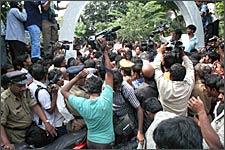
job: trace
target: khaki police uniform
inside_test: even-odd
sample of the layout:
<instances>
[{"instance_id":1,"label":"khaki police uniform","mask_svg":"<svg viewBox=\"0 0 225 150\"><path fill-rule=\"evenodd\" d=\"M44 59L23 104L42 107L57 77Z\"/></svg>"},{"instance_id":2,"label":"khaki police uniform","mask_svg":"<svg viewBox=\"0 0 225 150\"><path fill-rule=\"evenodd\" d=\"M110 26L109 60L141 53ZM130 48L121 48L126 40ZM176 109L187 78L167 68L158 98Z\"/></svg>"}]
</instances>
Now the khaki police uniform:
<instances>
[{"instance_id":1,"label":"khaki police uniform","mask_svg":"<svg viewBox=\"0 0 225 150\"><path fill-rule=\"evenodd\" d=\"M71 94L79 97L83 97L88 99L90 96L86 93L85 89L80 86L76 85L75 85L71 88L70 93ZM74 119L79 119L76 121L78 121L82 124L83 124L84 127L85 123L83 119L77 111L72 107L70 105L67 100L66 103L67 108L71 114L76 118ZM75 129L72 129L72 122L71 122L67 124L67 130L70 132L74 132L80 129L73 128Z\"/></svg>"},{"instance_id":2,"label":"khaki police uniform","mask_svg":"<svg viewBox=\"0 0 225 150\"><path fill-rule=\"evenodd\" d=\"M4 126L6 132L9 140L12 143L20 143L24 141L25 141L25 137L26 129L31 125L32 121L32 115L30 107L31 107L37 104L35 100L31 98L31 94L28 90L24 92L23 96L21 98L17 98L11 91L12 90L8 89L1 93L1 126Z\"/></svg>"}]
</instances>

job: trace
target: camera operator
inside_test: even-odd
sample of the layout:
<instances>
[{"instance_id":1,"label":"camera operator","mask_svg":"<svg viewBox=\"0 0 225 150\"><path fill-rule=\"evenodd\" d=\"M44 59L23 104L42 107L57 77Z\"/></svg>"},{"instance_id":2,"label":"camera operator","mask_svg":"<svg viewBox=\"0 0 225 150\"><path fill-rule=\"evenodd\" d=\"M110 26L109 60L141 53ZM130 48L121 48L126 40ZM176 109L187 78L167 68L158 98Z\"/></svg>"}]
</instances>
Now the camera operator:
<instances>
[{"instance_id":1,"label":"camera operator","mask_svg":"<svg viewBox=\"0 0 225 150\"><path fill-rule=\"evenodd\" d=\"M42 30L44 51L44 55L51 54L52 54L51 50L48 48L51 47L51 43L49 42L56 42L58 39L58 34L59 26L55 18L58 15L55 12L55 10L62 10L67 8L67 6L65 7L59 7L58 4L59 3L58 1L56 6L54 2L55 1L46 0L44 1L42 1L41 9L42 13Z\"/></svg>"},{"instance_id":2,"label":"camera operator","mask_svg":"<svg viewBox=\"0 0 225 150\"><path fill-rule=\"evenodd\" d=\"M25 55L26 51L25 36L25 30L24 23L27 19L27 14L25 9L24 9L22 4L18 2L15 2L11 1L9 5L10 5L10 9L7 14L6 30L6 34L5 39L7 41L12 59L13 61L17 56L24 55Z\"/></svg>"},{"instance_id":3,"label":"camera operator","mask_svg":"<svg viewBox=\"0 0 225 150\"><path fill-rule=\"evenodd\" d=\"M163 75L165 75L164 74L161 69L161 61L163 57L163 55L166 49L166 44L162 44L160 48L157 49L157 55L155 58L153 63L155 71L155 78L157 85L159 94L159 98L162 104L164 112L165 111L166 111L174 113L178 115L182 115L187 116L187 102L190 97L192 91L195 83L195 79L194 72L193 64L189 58L185 55L184 51L180 51L180 57L182 58L184 66L179 63L177 63L173 64L170 68L170 80L165 79Z\"/></svg>"},{"instance_id":4,"label":"camera operator","mask_svg":"<svg viewBox=\"0 0 225 150\"><path fill-rule=\"evenodd\" d=\"M172 36L164 37L164 31L161 31L160 34L160 41L163 43L169 43L170 46L171 44L174 45L173 43L176 43L177 41L181 41L182 32L181 29L176 29L170 33L171 35Z\"/></svg>"}]
</instances>

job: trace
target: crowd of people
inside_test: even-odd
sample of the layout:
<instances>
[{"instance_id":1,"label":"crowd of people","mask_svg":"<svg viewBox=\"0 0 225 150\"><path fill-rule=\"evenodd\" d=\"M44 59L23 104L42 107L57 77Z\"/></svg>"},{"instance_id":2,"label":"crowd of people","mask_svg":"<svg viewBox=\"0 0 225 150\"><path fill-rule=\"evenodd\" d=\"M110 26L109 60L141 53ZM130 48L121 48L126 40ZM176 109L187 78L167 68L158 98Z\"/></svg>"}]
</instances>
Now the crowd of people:
<instances>
[{"instance_id":1,"label":"crowd of people","mask_svg":"<svg viewBox=\"0 0 225 150\"><path fill-rule=\"evenodd\" d=\"M216 36L207 41L204 48L197 48L198 38L195 34L197 28L194 24L187 25L186 29L189 39L188 41L181 41L182 30L178 28L171 31L171 37L164 37L161 32L159 41L149 41L145 44L141 41L129 41L116 39L108 42L104 36L96 40L98 46L94 46L88 42L76 44L76 54L68 59L65 58L66 48L58 44L57 26L51 0L43 2L24 1L24 8L17 2L10 2L10 9L7 15L6 34L1 34L1 40L6 41L5 51L1 50L1 54L4 58L1 62L1 147L5 149L14 149L16 144L25 143L36 148L40 148L52 143L57 139L69 133L79 132L83 128L87 129L87 148L94 149L102 149L119 148L124 144L136 139L139 144L134 148L153 149L209 149L224 149L224 39ZM25 44L25 29L29 31L31 41L30 46ZM41 45L41 32L43 40L43 49ZM10 57L6 55L7 49ZM58 9L65 9L58 7L54 7ZM53 20L49 20L52 16Z\"/></svg>"}]
</instances>

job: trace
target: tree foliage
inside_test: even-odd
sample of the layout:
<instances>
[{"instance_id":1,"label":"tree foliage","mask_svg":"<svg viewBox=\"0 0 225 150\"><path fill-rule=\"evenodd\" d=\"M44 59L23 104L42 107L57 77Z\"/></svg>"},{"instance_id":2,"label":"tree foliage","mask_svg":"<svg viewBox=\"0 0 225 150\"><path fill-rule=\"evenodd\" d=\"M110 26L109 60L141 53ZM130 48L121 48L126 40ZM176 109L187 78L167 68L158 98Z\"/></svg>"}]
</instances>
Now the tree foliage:
<instances>
[{"instance_id":1,"label":"tree foliage","mask_svg":"<svg viewBox=\"0 0 225 150\"><path fill-rule=\"evenodd\" d=\"M222 37L224 36L224 1L219 1L221 2L216 2L216 12L218 15L220 19L219 30L219 36Z\"/></svg>"},{"instance_id":2,"label":"tree foliage","mask_svg":"<svg viewBox=\"0 0 225 150\"><path fill-rule=\"evenodd\" d=\"M158 25L163 22L171 22L170 18L166 18L166 13L167 9L171 9L172 7L175 12L178 9L171 4L170 8L168 7L162 6L162 4L156 1L150 1L142 0L140 1L99 1L91 2L87 5L75 30L76 34L80 35L80 33L86 33L82 36L89 36L99 31L112 27L120 25L123 28L118 32L118 36L124 39L130 40L134 40L145 39L149 36L150 32L154 30L154 27ZM84 31L81 30L86 30Z\"/></svg>"}]
</instances>

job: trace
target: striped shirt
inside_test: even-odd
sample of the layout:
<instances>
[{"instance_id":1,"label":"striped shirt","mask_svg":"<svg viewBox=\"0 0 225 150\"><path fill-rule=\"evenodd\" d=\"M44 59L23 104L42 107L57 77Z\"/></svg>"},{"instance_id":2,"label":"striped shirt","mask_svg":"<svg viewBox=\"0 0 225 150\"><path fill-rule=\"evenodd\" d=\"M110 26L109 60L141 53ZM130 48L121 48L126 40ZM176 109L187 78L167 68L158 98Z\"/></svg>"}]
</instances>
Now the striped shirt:
<instances>
[{"instance_id":1,"label":"striped shirt","mask_svg":"<svg viewBox=\"0 0 225 150\"><path fill-rule=\"evenodd\" d=\"M130 85L125 81L123 81L121 87L118 91L114 92L113 99L113 111L119 116L126 115L123 113L128 113L125 111L129 108L126 108L126 102L129 102L135 109L139 107L140 105L140 103L136 97L135 94L134 90L131 85Z\"/></svg>"}]
</instances>

